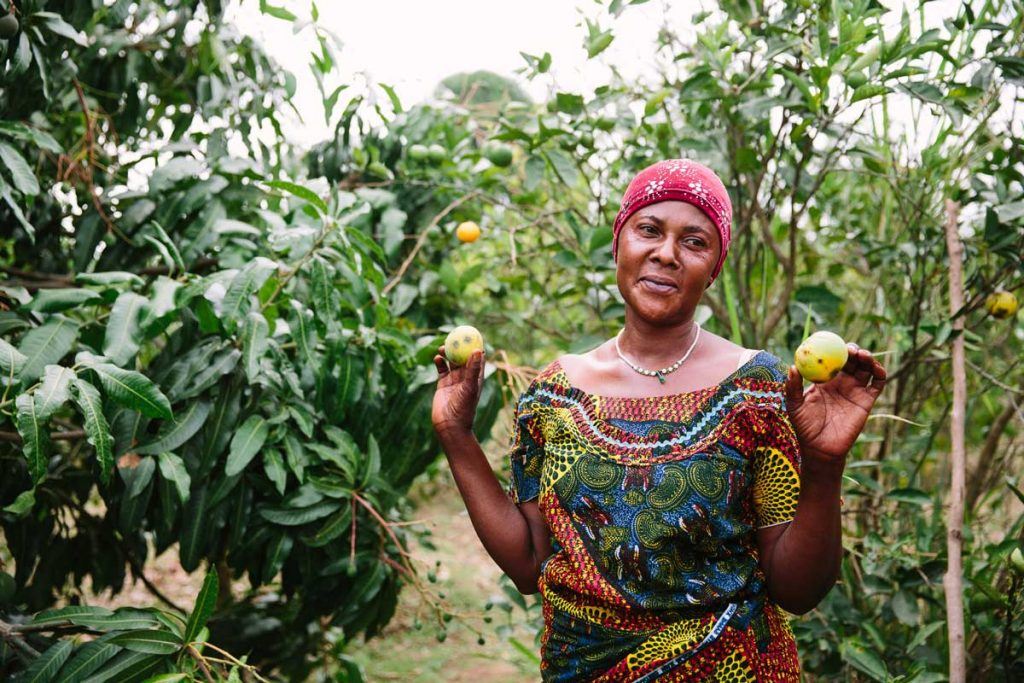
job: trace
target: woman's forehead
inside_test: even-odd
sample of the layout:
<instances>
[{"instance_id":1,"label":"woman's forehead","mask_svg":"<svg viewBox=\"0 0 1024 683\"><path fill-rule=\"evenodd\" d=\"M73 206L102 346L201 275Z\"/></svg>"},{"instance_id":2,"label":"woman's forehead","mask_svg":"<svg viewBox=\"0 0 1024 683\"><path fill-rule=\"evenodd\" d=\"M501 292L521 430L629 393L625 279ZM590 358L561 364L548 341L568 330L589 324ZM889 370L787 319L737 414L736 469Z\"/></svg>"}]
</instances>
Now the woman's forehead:
<instances>
[{"instance_id":1,"label":"woman's forehead","mask_svg":"<svg viewBox=\"0 0 1024 683\"><path fill-rule=\"evenodd\" d=\"M699 208L686 202L675 200L668 200L648 205L637 211L631 218L635 220L640 220L646 217L662 223L684 223L688 225L696 224L713 231L715 227L713 221Z\"/></svg>"}]
</instances>

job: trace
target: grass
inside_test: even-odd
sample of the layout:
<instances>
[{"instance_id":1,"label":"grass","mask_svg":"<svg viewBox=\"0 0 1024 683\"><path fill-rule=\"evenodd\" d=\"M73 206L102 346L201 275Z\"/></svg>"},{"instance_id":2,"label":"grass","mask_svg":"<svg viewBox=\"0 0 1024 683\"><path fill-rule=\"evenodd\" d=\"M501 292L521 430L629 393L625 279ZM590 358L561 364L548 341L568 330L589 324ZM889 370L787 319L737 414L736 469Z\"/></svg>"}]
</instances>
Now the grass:
<instances>
[{"instance_id":1,"label":"grass","mask_svg":"<svg viewBox=\"0 0 1024 683\"><path fill-rule=\"evenodd\" d=\"M431 532L428 545L421 544L411 550L423 572L433 567L437 582L426 584L436 601L440 595L454 616L447 624L445 640L438 642L439 624L426 599L410 586L403 589L395 617L380 636L367 642L361 641L351 646L347 654L363 668L367 681L378 681L508 683L539 680L538 648L535 644L535 628L529 620L538 613L536 605L529 613L513 605L503 589L502 572L488 555L477 537L446 463L442 463L439 473L433 480L417 484L409 497L418 503L415 519L424 521ZM494 469L502 468L501 438L492 440L485 446Z\"/></svg>"}]
</instances>

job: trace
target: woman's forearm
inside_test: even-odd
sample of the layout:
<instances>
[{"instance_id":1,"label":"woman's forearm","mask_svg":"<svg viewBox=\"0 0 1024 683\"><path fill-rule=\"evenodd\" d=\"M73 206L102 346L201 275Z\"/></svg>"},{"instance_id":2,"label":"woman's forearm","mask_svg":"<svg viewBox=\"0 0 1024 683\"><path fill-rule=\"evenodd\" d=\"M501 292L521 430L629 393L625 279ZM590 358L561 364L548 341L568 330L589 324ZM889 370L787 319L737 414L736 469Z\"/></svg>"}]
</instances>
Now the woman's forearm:
<instances>
[{"instance_id":1,"label":"woman's forearm","mask_svg":"<svg viewBox=\"0 0 1024 683\"><path fill-rule=\"evenodd\" d=\"M789 612L800 614L814 608L833 586L838 576L842 555L840 503L843 463L816 457L806 452L802 458L800 495L795 517L772 547L768 565L768 588L774 601Z\"/></svg>"},{"instance_id":2,"label":"woman's forearm","mask_svg":"<svg viewBox=\"0 0 1024 683\"><path fill-rule=\"evenodd\" d=\"M536 561L529 524L519 508L503 490L473 433L460 430L438 431L439 438L446 454L456 483L476 532L487 552L522 593L535 593L539 567Z\"/></svg>"}]
</instances>

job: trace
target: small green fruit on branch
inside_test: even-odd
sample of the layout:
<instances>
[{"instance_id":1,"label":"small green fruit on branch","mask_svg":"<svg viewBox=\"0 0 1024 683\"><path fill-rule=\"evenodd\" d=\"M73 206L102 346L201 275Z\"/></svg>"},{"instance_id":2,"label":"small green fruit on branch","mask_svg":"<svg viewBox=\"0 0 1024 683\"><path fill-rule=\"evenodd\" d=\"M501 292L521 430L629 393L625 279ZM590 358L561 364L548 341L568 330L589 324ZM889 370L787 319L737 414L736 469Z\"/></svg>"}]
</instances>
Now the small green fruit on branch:
<instances>
[{"instance_id":1,"label":"small green fruit on branch","mask_svg":"<svg viewBox=\"0 0 1024 683\"><path fill-rule=\"evenodd\" d=\"M20 28L20 24L17 18L12 12L8 14L0 17L0 39L9 40L17 34Z\"/></svg>"}]
</instances>

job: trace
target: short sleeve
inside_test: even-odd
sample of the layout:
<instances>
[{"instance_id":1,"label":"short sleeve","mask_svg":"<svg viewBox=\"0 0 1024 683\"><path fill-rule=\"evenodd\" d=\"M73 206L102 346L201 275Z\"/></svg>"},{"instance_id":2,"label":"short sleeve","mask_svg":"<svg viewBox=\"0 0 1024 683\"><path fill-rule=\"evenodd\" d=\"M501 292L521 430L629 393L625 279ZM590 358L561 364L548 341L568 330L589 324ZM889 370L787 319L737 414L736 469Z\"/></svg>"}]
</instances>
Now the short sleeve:
<instances>
[{"instance_id":1,"label":"short sleeve","mask_svg":"<svg viewBox=\"0 0 1024 683\"><path fill-rule=\"evenodd\" d=\"M765 413L760 421L760 427L752 458L754 478L753 485L753 503L757 529L790 522L795 516L800 490L800 472L801 458L798 440L783 400L781 406ZM780 361L776 373L780 381L785 377L787 366Z\"/></svg>"},{"instance_id":2,"label":"short sleeve","mask_svg":"<svg viewBox=\"0 0 1024 683\"><path fill-rule=\"evenodd\" d=\"M540 482L544 450L543 436L538 425L538 417L536 411L537 403L529 389L520 396L515 409L509 454L511 474L508 493L513 502L519 504L538 498L540 491Z\"/></svg>"}]
</instances>

